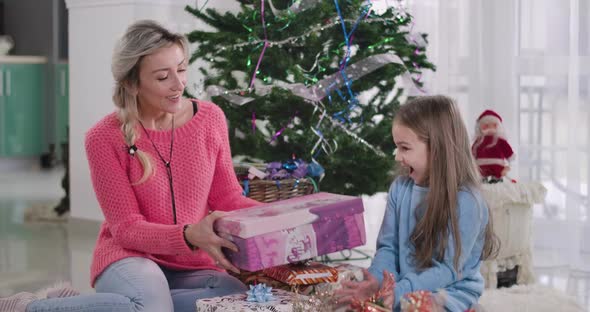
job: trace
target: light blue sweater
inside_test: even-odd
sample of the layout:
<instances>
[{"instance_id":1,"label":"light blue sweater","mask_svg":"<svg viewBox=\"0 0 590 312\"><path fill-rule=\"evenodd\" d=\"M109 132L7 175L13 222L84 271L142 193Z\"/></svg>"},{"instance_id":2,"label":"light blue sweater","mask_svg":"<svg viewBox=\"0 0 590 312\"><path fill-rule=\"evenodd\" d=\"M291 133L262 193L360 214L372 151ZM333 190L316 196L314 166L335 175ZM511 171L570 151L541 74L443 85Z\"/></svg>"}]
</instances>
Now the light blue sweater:
<instances>
[{"instance_id":1,"label":"light blue sweater","mask_svg":"<svg viewBox=\"0 0 590 312\"><path fill-rule=\"evenodd\" d=\"M414 248L410 242L409 238L416 224L415 211L419 204L424 200L429 189L415 185L413 180L407 177L400 177L393 182L389 191L385 215L377 241L377 252L369 270L381 283L383 278L382 273L384 269L395 274L396 284L394 310L399 312L400 306L400 300L405 294L419 290L426 290L436 292L444 289L446 293L445 310L463 312L476 303L483 291L484 283L480 270L480 258L484 244L485 230L488 220L488 208L479 192L472 189L462 188L458 195L458 218L462 252L459 261L459 273L454 268L453 262L454 256L454 243L452 233L450 238L443 261L439 262L433 259L434 265L426 270L418 271L413 262L412 252Z\"/></svg>"}]
</instances>

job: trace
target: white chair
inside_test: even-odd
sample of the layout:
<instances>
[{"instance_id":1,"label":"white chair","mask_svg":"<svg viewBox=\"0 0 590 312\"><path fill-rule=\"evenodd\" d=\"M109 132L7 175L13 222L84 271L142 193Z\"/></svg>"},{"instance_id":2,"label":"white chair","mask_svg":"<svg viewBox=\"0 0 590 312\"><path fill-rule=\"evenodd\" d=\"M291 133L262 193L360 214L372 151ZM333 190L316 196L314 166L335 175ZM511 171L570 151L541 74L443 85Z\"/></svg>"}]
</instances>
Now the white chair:
<instances>
[{"instance_id":1,"label":"white chair","mask_svg":"<svg viewBox=\"0 0 590 312\"><path fill-rule=\"evenodd\" d=\"M494 184L482 184L483 194L490 208L494 230L500 242L500 249L497 257L483 262L481 268L481 272L485 280L486 288L497 288L497 273L512 269L518 265L517 284L532 284L535 280L532 268L532 204L543 203L547 190L541 183L519 183L503 182Z\"/></svg>"}]
</instances>

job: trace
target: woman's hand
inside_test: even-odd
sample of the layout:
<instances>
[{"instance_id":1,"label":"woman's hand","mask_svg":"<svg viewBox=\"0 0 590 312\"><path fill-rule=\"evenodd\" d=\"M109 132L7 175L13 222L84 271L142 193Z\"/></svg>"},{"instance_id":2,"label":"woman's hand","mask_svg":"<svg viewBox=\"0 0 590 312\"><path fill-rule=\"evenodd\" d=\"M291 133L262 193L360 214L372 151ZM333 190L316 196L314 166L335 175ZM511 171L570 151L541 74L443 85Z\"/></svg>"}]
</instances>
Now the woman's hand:
<instances>
[{"instance_id":1,"label":"woman's hand","mask_svg":"<svg viewBox=\"0 0 590 312\"><path fill-rule=\"evenodd\" d=\"M188 242L208 253L215 261L216 265L224 269L239 273L239 269L232 265L223 254L222 249L224 247L236 252L238 251L237 246L230 241L219 236L213 231L213 225L216 220L224 215L224 212L218 211L214 211L197 223L189 225L185 231L185 235Z\"/></svg>"},{"instance_id":2,"label":"woman's hand","mask_svg":"<svg viewBox=\"0 0 590 312\"><path fill-rule=\"evenodd\" d=\"M363 302L375 294L379 289L379 282L367 269L363 269L364 280L359 282L346 281L342 283L343 288L335 291L334 295L339 305L342 304L346 304L348 305L355 299Z\"/></svg>"}]
</instances>

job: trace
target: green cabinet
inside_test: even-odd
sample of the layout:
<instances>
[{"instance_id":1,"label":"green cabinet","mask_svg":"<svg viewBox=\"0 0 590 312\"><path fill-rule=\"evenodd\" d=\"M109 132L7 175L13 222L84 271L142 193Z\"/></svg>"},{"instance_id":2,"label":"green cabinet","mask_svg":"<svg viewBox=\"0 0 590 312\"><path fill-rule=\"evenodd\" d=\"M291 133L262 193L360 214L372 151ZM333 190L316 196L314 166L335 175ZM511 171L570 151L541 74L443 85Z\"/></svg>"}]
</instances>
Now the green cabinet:
<instances>
[{"instance_id":1,"label":"green cabinet","mask_svg":"<svg viewBox=\"0 0 590 312\"><path fill-rule=\"evenodd\" d=\"M60 146L68 141L69 115L69 68L67 63L57 63L55 69L55 75L54 79L55 95L56 117L55 121L56 129L56 140L58 155L61 151Z\"/></svg>"},{"instance_id":2,"label":"green cabinet","mask_svg":"<svg viewBox=\"0 0 590 312\"><path fill-rule=\"evenodd\" d=\"M9 63L0 61L0 157L22 157L39 156L43 149L43 122L42 118L45 88L46 63Z\"/></svg>"}]
</instances>

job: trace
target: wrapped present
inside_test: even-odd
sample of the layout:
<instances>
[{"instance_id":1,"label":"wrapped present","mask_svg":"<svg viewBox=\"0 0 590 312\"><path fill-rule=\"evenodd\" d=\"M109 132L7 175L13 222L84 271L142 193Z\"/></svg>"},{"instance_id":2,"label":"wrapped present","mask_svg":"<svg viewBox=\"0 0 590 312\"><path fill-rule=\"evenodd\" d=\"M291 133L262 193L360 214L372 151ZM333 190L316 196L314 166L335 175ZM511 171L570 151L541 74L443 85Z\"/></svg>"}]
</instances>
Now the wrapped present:
<instances>
[{"instance_id":1,"label":"wrapped present","mask_svg":"<svg viewBox=\"0 0 590 312\"><path fill-rule=\"evenodd\" d=\"M325 284L325 287L329 287L332 291L341 288L341 283L345 281L354 281L356 282L364 280L363 268L352 264L346 263L331 263L330 266L337 270L338 274L338 277L336 282L328 284Z\"/></svg>"},{"instance_id":2,"label":"wrapped present","mask_svg":"<svg viewBox=\"0 0 590 312\"><path fill-rule=\"evenodd\" d=\"M391 308L394 302L394 289L396 284L394 274L387 272L387 270L383 270L383 279L382 284L379 290L369 297L363 300L357 298L353 298L350 307L354 312L376 312L391 311ZM414 312L413 310L410 311Z\"/></svg>"},{"instance_id":3,"label":"wrapped present","mask_svg":"<svg viewBox=\"0 0 590 312\"><path fill-rule=\"evenodd\" d=\"M228 272L231 275L237 278L245 284L248 285L265 284L276 289L280 289L301 294L308 295L316 290L315 286L326 284L327 285L330 283L326 283L314 285L290 285L284 282L275 279L264 274L263 270L252 272L242 270L239 274Z\"/></svg>"},{"instance_id":4,"label":"wrapped present","mask_svg":"<svg viewBox=\"0 0 590 312\"><path fill-rule=\"evenodd\" d=\"M247 285L254 285L263 283L275 289L280 289L290 291L294 291L293 286L283 282L277 280L264 274L263 270L252 272L242 270L239 274L233 273L235 272L228 271L229 274L235 277Z\"/></svg>"},{"instance_id":5,"label":"wrapped present","mask_svg":"<svg viewBox=\"0 0 590 312\"><path fill-rule=\"evenodd\" d=\"M445 311L444 305L445 303L445 294L440 292L434 293L428 291L422 290L418 290L404 295L400 302L401 307L401 311L406 312L441 312Z\"/></svg>"},{"instance_id":6,"label":"wrapped present","mask_svg":"<svg viewBox=\"0 0 590 312\"><path fill-rule=\"evenodd\" d=\"M231 262L239 268L250 271L255 271L280 265L305 260L313 257L364 245L366 241L363 214L362 198L326 193L313 194L234 211L217 220L214 226L219 235L233 241L239 249L238 253L225 249L226 255Z\"/></svg>"},{"instance_id":7,"label":"wrapped present","mask_svg":"<svg viewBox=\"0 0 590 312\"><path fill-rule=\"evenodd\" d=\"M264 274L277 280L290 285L312 285L322 283L329 283L336 282L338 278L338 271L332 267L316 262L312 262L308 264L303 263L282 265L266 269L263 270Z\"/></svg>"},{"instance_id":8,"label":"wrapped present","mask_svg":"<svg viewBox=\"0 0 590 312\"><path fill-rule=\"evenodd\" d=\"M200 299L196 300L196 312L239 312L253 311L262 312L266 311L271 312L293 312L293 304L295 300L305 300L305 296L282 290L272 289L272 300L264 302L248 301L249 295L245 293L243 294L237 294L219 297Z\"/></svg>"}]
</instances>

